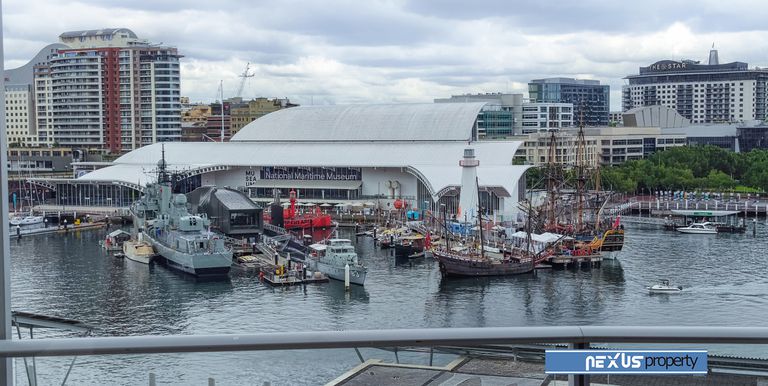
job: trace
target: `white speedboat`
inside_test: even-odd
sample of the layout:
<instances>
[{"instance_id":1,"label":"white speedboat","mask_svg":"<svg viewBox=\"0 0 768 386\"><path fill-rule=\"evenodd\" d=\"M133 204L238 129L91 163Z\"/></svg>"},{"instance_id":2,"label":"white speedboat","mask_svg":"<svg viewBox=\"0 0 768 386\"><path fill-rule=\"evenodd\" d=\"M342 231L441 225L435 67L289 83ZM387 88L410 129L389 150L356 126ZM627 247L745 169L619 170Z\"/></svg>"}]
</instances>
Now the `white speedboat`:
<instances>
[{"instance_id":1,"label":"white speedboat","mask_svg":"<svg viewBox=\"0 0 768 386\"><path fill-rule=\"evenodd\" d=\"M16 216L12 217L9 221L11 226L28 226L32 225L43 224L44 220L44 216L35 216L29 215L24 217Z\"/></svg>"},{"instance_id":2,"label":"white speedboat","mask_svg":"<svg viewBox=\"0 0 768 386\"><path fill-rule=\"evenodd\" d=\"M650 293L677 293L683 290L683 286L674 286L670 284L669 280L661 280L660 283L654 285L650 287L647 287Z\"/></svg>"},{"instance_id":3,"label":"white speedboat","mask_svg":"<svg viewBox=\"0 0 768 386\"><path fill-rule=\"evenodd\" d=\"M717 234L717 228L712 223L708 222L702 223L693 223L685 227L680 227L676 228L677 231L682 233L697 234Z\"/></svg>"}]
</instances>

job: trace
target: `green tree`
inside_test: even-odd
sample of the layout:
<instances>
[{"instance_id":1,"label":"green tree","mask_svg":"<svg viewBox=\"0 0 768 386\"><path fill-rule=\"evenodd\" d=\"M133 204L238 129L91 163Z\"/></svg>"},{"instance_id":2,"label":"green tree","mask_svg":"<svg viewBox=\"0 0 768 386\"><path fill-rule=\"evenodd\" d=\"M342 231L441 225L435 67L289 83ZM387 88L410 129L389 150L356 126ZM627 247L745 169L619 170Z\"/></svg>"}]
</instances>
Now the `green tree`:
<instances>
[{"instance_id":1,"label":"green tree","mask_svg":"<svg viewBox=\"0 0 768 386\"><path fill-rule=\"evenodd\" d=\"M722 190L727 190L732 188L736 186L736 182L729 175L724 173L723 171L712 169L704 180L704 184L703 188L707 189Z\"/></svg>"}]
</instances>

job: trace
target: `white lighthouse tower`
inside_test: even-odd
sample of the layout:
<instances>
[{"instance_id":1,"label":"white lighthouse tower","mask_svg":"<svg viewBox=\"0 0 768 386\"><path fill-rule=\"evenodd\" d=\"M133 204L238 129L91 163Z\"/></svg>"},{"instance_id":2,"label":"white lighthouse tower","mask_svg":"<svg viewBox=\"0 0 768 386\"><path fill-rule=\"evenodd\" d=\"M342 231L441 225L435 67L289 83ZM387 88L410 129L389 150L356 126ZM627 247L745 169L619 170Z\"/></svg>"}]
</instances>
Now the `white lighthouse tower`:
<instances>
[{"instance_id":1,"label":"white lighthouse tower","mask_svg":"<svg viewBox=\"0 0 768 386\"><path fill-rule=\"evenodd\" d=\"M457 220L460 222L468 222L473 223L477 220L478 204L477 169L479 162L475 157L474 148L468 148L464 150L464 158L458 162L462 169L462 179Z\"/></svg>"}]
</instances>

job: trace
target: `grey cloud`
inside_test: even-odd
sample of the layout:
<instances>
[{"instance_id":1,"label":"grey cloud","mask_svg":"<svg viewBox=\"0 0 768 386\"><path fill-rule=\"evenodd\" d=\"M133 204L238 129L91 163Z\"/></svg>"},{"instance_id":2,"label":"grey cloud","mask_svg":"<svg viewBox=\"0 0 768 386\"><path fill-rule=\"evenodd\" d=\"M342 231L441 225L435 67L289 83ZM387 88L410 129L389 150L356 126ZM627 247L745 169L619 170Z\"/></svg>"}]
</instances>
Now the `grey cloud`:
<instances>
[{"instance_id":1,"label":"grey cloud","mask_svg":"<svg viewBox=\"0 0 768 386\"><path fill-rule=\"evenodd\" d=\"M714 0L695 2L649 0L640 2L585 0L577 2L485 0L471 1L380 0L270 1L137 0L128 2L113 0L83 0L72 2L6 0L4 6L6 64L26 63L42 46L55 42L62 31L123 26L150 40L176 46L183 55L182 92L189 93L193 100L209 98L220 78L233 85L247 60L259 70L258 90L269 95L314 100L315 104L396 101L427 101L444 93L505 91L508 83L524 84L534 78L588 74L611 86L613 103L625 75L637 72L637 67L663 59L706 59L710 38L719 45L721 61L746 61L752 65L768 64L763 53L768 48L761 33L743 34L765 29L766 9L760 2L721 3Z\"/></svg>"},{"instance_id":2,"label":"grey cloud","mask_svg":"<svg viewBox=\"0 0 768 386\"><path fill-rule=\"evenodd\" d=\"M672 0L617 1L611 0L583 0L579 2L547 0L521 0L517 1L497 0L481 0L473 1L455 0L431 1L409 0L405 8L417 14L436 16L447 19L462 20L501 18L526 31L541 33L561 33L581 31L601 31L610 32L637 31L649 32L662 29L675 22L684 22L698 32L757 30L765 30L766 10L762 2L746 2L738 3L713 0L696 2Z\"/></svg>"},{"instance_id":3,"label":"grey cloud","mask_svg":"<svg viewBox=\"0 0 768 386\"><path fill-rule=\"evenodd\" d=\"M259 22L272 28L288 32L321 37L331 44L351 45L381 46L402 44L415 45L444 38L451 28L441 21L419 15L404 12L387 2L337 0L325 2L305 2L289 1L290 6L279 9L264 10L266 17Z\"/></svg>"}]
</instances>

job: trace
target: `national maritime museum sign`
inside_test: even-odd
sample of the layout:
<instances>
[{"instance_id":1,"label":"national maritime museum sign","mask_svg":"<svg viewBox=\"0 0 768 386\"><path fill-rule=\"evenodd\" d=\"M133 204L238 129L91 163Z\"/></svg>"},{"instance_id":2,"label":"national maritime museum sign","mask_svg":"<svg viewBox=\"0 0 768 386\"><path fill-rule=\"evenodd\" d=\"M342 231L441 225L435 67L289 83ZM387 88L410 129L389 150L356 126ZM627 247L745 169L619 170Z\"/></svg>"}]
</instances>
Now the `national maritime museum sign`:
<instances>
[{"instance_id":1,"label":"national maritime museum sign","mask_svg":"<svg viewBox=\"0 0 768 386\"><path fill-rule=\"evenodd\" d=\"M262 167L258 176L254 170L245 170L245 186L252 186L256 184L258 180L292 180L315 181L360 181L362 178L361 169L357 168L337 167Z\"/></svg>"}]
</instances>

